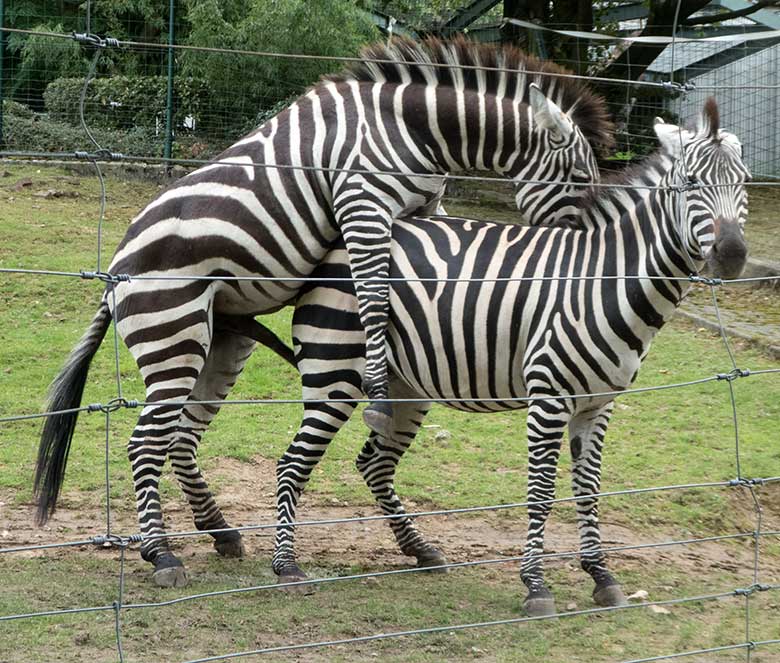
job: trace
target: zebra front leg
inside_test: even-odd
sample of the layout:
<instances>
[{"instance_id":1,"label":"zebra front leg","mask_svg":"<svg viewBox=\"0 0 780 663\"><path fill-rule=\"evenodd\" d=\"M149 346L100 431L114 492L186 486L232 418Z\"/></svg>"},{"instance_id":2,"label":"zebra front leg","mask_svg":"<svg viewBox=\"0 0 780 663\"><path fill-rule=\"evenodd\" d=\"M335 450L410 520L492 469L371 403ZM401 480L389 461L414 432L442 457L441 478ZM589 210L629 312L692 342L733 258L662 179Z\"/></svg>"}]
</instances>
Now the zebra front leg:
<instances>
[{"instance_id":1,"label":"zebra front leg","mask_svg":"<svg viewBox=\"0 0 780 663\"><path fill-rule=\"evenodd\" d=\"M197 447L203 435L221 407L213 402L225 400L254 348L256 342L243 336L222 331L214 336L208 356L190 396L189 401L212 401L207 404L189 404L184 407L180 417L178 434L169 452L173 471L189 503L197 530L229 529L229 525L212 495L197 463ZM219 554L226 557L240 558L245 554L241 534L236 531L212 533L214 547Z\"/></svg>"},{"instance_id":2,"label":"zebra front leg","mask_svg":"<svg viewBox=\"0 0 780 663\"><path fill-rule=\"evenodd\" d=\"M568 422L569 413L564 403L557 401L541 401L530 404L527 420L528 444L528 524L526 545L521 564L521 579L529 591L523 605L528 616L553 615L556 611L554 599L544 580L542 564L539 558L543 551L545 525L552 508L550 501L555 498L555 482L564 429Z\"/></svg>"},{"instance_id":3,"label":"zebra front leg","mask_svg":"<svg viewBox=\"0 0 780 663\"><path fill-rule=\"evenodd\" d=\"M573 494L578 498L576 502L578 527L580 538L581 566L593 579L595 583L593 598L598 606L615 606L626 605L627 601L618 582L607 570L605 554L601 550L601 540L598 515L598 498L593 496L600 492L601 468L603 442L614 404L610 401L607 405L597 410L576 415L569 424L570 444L572 459L572 484Z\"/></svg>"},{"instance_id":4,"label":"zebra front leg","mask_svg":"<svg viewBox=\"0 0 780 663\"><path fill-rule=\"evenodd\" d=\"M372 430L385 437L392 436L392 405L386 401L389 391L386 349L386 337L389 309L389 286L388 282L390 257L391 218L386 210L366 201L364 192L358 199L359 211L342 215L341 228L348 255L358 303L358 315L365 334L365 365L362 390L371 402L364 410L363 417L365 424Z\"/></svg>"},{"instance_id":5,"label":"zebra front leg","mask_svg":"<svg viewBox=\"0 0 780 663\"><path fill-rule=\"evenodd\" d=\"M413 440L425 416L430 409L430 404L425 403L417 404L395 404L393 419L394 432L391 438L384 438L372 432L356 460L356 465L384 514L399 517L388 520L402 554L417 558L417 567L430 567L443 565L447 563L445 556L421 536L408 516L394 488L394 477L398 463Z\"/></svg>"},{"instance_id":6,"label":"zebra front leg","mask_svg":"<svg viewBox=\"0 0 780 663\"><path fill-rule=\"evenodd\" d=\"M357 405L352 402L314 403L306 404L301 425L292 443L277 463L277 523L275 549L272 562L272 567L280 583L295 582L306 578L304 571L298 566L294 547L295 529L294 525L297 503L312 471L324 454L330 441L348 420ZM330 394L329 398L360 398L359 385L346 385L342 383L337 388L342 389L347 388L351 393L339 391ZM317 390L304 390L304 399L320 399L324 396Z\"/></svg>"}]
</instances>

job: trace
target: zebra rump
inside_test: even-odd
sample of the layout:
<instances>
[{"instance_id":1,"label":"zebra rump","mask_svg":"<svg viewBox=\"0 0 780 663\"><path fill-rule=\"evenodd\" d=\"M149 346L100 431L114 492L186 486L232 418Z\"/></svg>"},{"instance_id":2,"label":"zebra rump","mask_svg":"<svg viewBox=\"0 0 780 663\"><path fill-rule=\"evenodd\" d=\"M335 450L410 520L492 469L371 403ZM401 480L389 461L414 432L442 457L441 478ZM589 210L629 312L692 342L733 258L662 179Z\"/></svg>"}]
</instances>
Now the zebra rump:
<instances>
[{"instance_id":1,"label":"zebra rump","mask_svg":"<svg viewBox=\"0 0 780 663\"><path fill-rule=\"evenodd\" d=\"M64 478L71 443L77 422L84 389L92 360L102 342L112 319L107 302L104 297L89 327L71 353L65 364L50 386L45 412L56 412L46 418L40 441L34 481L34 497L37 505L36 524L44 525L54 512ZM237 316L221 316L215 320L215 331L247 337L270 349L291 365L295 366L294 352L272 331L252 318Z\"/></svg>"}]
</instances>

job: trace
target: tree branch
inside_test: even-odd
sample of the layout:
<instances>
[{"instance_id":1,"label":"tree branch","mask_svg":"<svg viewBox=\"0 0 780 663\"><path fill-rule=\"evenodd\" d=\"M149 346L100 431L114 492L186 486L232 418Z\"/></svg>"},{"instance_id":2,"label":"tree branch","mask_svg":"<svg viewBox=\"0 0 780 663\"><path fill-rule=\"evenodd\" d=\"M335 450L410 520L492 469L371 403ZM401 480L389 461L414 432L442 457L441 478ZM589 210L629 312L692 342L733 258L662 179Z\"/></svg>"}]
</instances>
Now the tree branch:
<instances>
[{"instance_id":1,"label":"tree branch","mask_svg":"<svg viewBox=\"0 0 780 663\"><path fill-rule=\"evenodd\" d=\"M666 48L666 44L648 44L640 42L633 42L612 61L599 71L597 75L611 78L637 80L661 52ZM677 0L651 0L646 24L641 34L643 36L671 36L673 32L673 25L677 7ZM681 0L680 7L679 19L684 19L694 14L708 4L710 0Z\"/></svg>"},{"instance_id":2,"label":"tree branch","mask_svg":"<svg viewBox=\"0 0 780 663\"><path fill-rule=\"evenodd\" d=\"M688 18L679 22L684 26L692 26L709 24L746 16L766 7L780 7L778 0L759 0L753 5L744 9L698 17Z\"/></svg>"}]
</instances>

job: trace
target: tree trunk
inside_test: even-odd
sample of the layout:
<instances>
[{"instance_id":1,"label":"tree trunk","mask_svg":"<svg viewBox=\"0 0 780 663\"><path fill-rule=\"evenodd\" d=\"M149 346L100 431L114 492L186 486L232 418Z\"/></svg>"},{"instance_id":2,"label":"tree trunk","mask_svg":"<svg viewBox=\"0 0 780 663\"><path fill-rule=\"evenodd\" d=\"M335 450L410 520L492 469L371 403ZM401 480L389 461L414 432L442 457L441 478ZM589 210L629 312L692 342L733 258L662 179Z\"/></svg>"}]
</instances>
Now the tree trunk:
<instances>
[{"instance_id":1,"label":"tree trunk","mask_svg":"<svg viewBox=\"0 0 780 663\"><path fill-rule=\"evenodd\" d=\"M548 0L504 0L504 18L512 18L544 24L549 22L550 17L549 4ZM502 28L505 42L514 44L524 49L528 52L545 57L544 40L539 38L541 34L537 31L531 31L512 24L505 24Z\"/></svg>"},{"instance_id":2,"label":"tree trunk","mask_svg":"<svg viewBox=\"0 0 780 663\"><path fill-rule=\"evenodd\" d=\"M583 31L590 32L593 28L593 8L590 0L558 0L553 5L552 25L557 29ZM551 49L551 55L554 60L580 74L586 73L588 66L588 40L556 35L554 45Z\"/></svg>"}]
</instances>

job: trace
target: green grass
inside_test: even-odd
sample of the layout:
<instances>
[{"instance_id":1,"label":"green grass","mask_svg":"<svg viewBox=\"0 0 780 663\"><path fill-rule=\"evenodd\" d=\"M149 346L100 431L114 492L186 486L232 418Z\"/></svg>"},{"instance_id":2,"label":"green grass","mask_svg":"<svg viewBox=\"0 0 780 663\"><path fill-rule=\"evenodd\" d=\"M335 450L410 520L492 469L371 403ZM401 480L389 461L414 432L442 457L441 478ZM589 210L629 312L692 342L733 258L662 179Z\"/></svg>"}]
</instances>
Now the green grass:
<instances>
[{"instance_id":1,"label":"green grass","mask_svg":"<svg viewBox=\"0 0 780 663\"><path fill-rule=\"evenodd\" d=\"M283 594L276 590L255 591L155 608L126 609L122 614L122 640L127 661L174 660L313 641L349 638L368 634L522 618L516 570L510 566L456 571L444 576L389 576L372 583L357 580L321 587L309 596ZM513 624L370 642L303 653L307 660L351 661L377 658L389 661L498 660L590 662L626 659L742 642L744 627L744 599L735 597L670 606L670 614L653 615L646 607L615 614L571 617L551 623ZM117 556L114 551L86 556L13 561L6 568L13 573L10 589L25 588L26 600L6 602L6 609L16 610L74 606L110 606L117 595ZM5 624L0 655L24 651L24 660L47 660L52 652L73 652L68 660L115 661L114 612L107 612L46 618ZM645 569L623 573L625 585L645 587L654 601L726 592L746 579L724 572L709 577L706 585L681 573ZM275 582L263 561L229 562L210 555L192 559L200 593ZM128 560L124 604L160 601L160 591L150 587L140 561ZM587 585L568 583L568 574L558 568L549 575L562 608L573 603L572 610L591 608ZM751 637L757 640L777 637L777 623L768 596L752 597ZM325 567L314 570L325 576L361 572L361 567L334 569ZM734 651L703 660L711 661L744 660L744 652ZM768 648L757 652L751 660L769 663L776 652ZM186 596L190 590L169 590L164 599ZM292 652L270 660L300 660Z\"/></svg>"},{"instance_id":2,"label":"green grass","mask_svg":"<svg viewBox=\"0 0 780 663\"><path fill-rule=\"evenodd\" d=\"M384 578L377 584L354 582L322 588L312 596L292 598L276 592L243 595L123 613L123 637L129 660L173 660L281 644L520 616L521 588L514 565L435 576ZM739 641L745 612L737 600L674 608L672 617L640 610L617 615L566 619L547 625L517 625L358 645L304 654L315 660L513 660L578 661L617 660ZM735 439L728 384L722 382L620 397L606 440L602 489L606 491L683 483L727 480L736 476ZM412 508L446 508L523 501L525 491L526 450L522 412L476 416L436 407L400 467L395 485ZM102 284L63 277L0 275L0 417L40 412L47 386L90 321L100 298ZM75 271L95 268L97 188L93 177L79 177L79 184L58 169L16 168L0 184L0 267ZM0 615L79 605L107 605L116 598L116 552L59 551L38 557L0 555ZM654 540L723 534L755 527L753 503L745 492L732 488L604 498L601 518ZM302 408L296 405L226 406L207 434L201 449L202 466L217 495L229 487L230 473L216 472L230 457L253 471L256 459L278 459L297 429ZM0 660L67 660L115 660L113 613L0 622ZM747 477L780 476L780 445L776 444L780 409L780 374L738 379L733 385L738 410L741 474ZM683 382L728 371L731 365L720 338L677 321L662 330L642 368L636 387ZM161 600L182 594L272 582L267 552L240 562L217 559L201 541L198 553L186 560L197 581L187 590L164 592L150 585L147 565L130 551L125 601ZM78 513L96 514L103 498L105 415L82 415L74 439L61 505L78 521ZM306 504L371 505L371 498L352 464L366 434L358 416L336 438L310 483L300 517L307 519ZM651 564L626 564L619 574L627 587L648 589L654 599L700 594L751 584L747 568L735 575L705 567L693 574L659 559ZM22 511L29 500L40 420L0 424L0 510ZM298 374L262 348L254 354L231 396L237 399L299 398ZM104 266L140 204L154 195L155 185L108 178L109 205L103 234ZM111 489L114 508L127 517L133 510L131 479L124 448L138 412L122 409L111 415L109 428ZM113 343L110 334L93 363L83 403L104 402L117 395ZM560 609L573 600L581 608L591 607L583 574L560 563L551 572ZM776 595L768 593L752 600L775 605L775 611L752 609L755 639L777 637ZM126 398L143 399L142 382L124 346L120 351L121 387ZM323 553L308 570L326 576L358 571L353 559ZM757 490L765 510L765 526L779 529L780 495L774 485ZM737 366L753 370L778 367L776 361L737 343ZM769 538L761 548L771 574L780 566L780 544ZM289 338L289 309L263 320L284 338ZM79 538L72 524L43 534L43 540ZM558 496L569 496L567 453L562 454ZM32 193L48 189L78 192L78 198L42 199ZM561 504L552 519L573 524L573 507ZM163 497L180 505L179 489L167 480ZM758 652L750 660L769 662L778 651ZM15 181L32 178L32 189L14 190ZM706 660L743 660L744 651ZM387 568L380 562L365 562L371 571ZM512 511L499 517L515 521L523 515ZM727 553L748 544L722 544ZM88 531L99 531L100 523L84 522Z\"/></svg>"}]
</instances>

